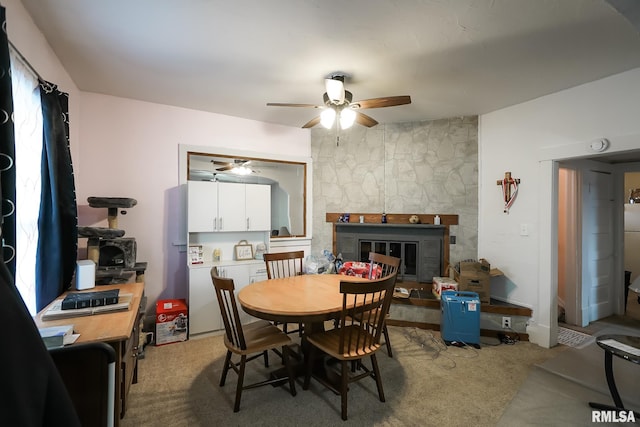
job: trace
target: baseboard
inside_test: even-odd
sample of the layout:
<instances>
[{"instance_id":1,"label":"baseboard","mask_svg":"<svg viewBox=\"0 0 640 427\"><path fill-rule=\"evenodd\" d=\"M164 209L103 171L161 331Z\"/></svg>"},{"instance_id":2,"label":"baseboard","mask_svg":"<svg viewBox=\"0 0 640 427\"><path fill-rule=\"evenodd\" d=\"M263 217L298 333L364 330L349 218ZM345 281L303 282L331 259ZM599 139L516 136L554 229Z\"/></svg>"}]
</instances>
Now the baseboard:
<instances>
[{"instance_id":1,"label":"baseboard","mask_svg":"<svg viewBox=\"0 0 640 427\"><path fill-rule=\"evenodd\" d=\"M439 324L431 323L416 322L394 319L387 319L386 324L390 326L411 327L422 329L434 330L439 331L441 326ZM522 341L529 341L529 334L525 333L520 333L513 331L496 330L484 329L480 329L480 336L499 338L502 335L506 335L512 338Z\"/></svg>"}]
</instances>

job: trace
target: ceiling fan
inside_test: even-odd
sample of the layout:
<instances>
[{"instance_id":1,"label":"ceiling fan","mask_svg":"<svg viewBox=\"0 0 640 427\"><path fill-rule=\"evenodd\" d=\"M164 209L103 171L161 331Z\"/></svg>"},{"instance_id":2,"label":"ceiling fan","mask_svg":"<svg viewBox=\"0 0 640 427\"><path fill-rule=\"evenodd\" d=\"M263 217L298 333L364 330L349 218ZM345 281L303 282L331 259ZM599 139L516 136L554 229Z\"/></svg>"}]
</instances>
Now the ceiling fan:
<instances>
[{"instance_id":1,"label":"ceiling fan","mask_svg":"<svg viewBox=\"0 0 640 427\"><path fill-rule=\"evenodd\" d=\"M344 88L345 74L340 72L335 72L325 78L325 83L326 91L323 95L324 105L289 103L267 103L267 106L294 107L302 107L323 109L322 113L302 126L304 128L310 128L320 123L328 130L339 123L340 129L346 129L350 127L356 122L369 128L379 123L371 117L358 110L373 108L378 108L410 104L412 99L407 95L375 98L357 101L353 101L353 97L352 93Z\"/></svg>"},{"instance_id":2,"label":"ceiling fan","mask_svg":"<svg viewBox=\"0 0 640 427\"><path fill-rule=\"evenodd\" d=\"M236 174L241 175L247 175L255 172L248 166L251 162L251 160L234 159L232 162L222 162L215 160L211 160L211 163L217 165L225 165L219 168L216 168L216 171L221 172L229 171Z\"/></svg>"}]
</instances>

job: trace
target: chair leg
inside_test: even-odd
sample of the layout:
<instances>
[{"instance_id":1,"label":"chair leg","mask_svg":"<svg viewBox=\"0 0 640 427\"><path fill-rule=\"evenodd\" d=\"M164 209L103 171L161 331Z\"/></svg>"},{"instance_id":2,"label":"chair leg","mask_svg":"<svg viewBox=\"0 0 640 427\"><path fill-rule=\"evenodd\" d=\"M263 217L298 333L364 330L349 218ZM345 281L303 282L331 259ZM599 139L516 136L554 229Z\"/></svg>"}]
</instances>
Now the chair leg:
<instances>
[{"instance_id":1,"label":"chair leg","mask_svg":"<svg viewBox=\"0 0 640 427\"><path fill-rule=\"evenodd\" d=\"M238 380L236 390L236 395L234 408L234 412L238 412L240 408L240 404L241 396L243 388L243 382L246 362L247 356L242 354L241 358L240 365L238 373Z\"/></svg>"},{"instance_id":2,"label":"chair leg","mask_svg":"<svg viewBox=\"0 0 640 427\"><path fill-rule=\"evenodd\" d=\"M228 350L226 355L223 369L220 382L219 385L221 387L225 385L226 379L227 374L230 367L232 353Z\"/></svg>"},{"instance_id":3,"label":"chair leg","mask_svg":"<svg viewBox=\"0 0 640 427\"><path fill-rule=\"evenodd\" d=\"M266 349L263 353L264 360L264 364L267 369L269 366L268 350L267 352Z\"/></svg>"},{"instance_id":4,"label":"chair leg","mask_svg":"<svg viewBox=\"0 0 640 427\"><path fill-rule=\"evenodd\" d=\"M293 368L291 363L290 356L290 349L286 344L282 348L282 352L287 372L289 379L290 393L291 391L292 396L296 396L297 392L295 386L295 376Z\"/></svg>"},{"instance_id":5,"label":"chair leg","mask_svg":"<svg viewBox=\"0 0 640 427\"><path fill-rule=\"evenodd\" d=\"M379 398L381 402L385 402L385 398L383 388L382 381L380 375L380 371L378 366L377 359L375 353L371 355L371 360L375 378L376 383L379 395Z\"/></svg>"},{"instance_id":6,"label":"chair leg","mask_svg":"<svg viewBox=\"0 0 640 427\"><path fill-rule=\"evenodd\" d=\"M348 361L345 360L341 362L342 367L341 390L341 415L343 420L347 420L347 398L349 378L349 366Z\"/></svg>"},{"instance_id":7,"label":"chair leg","mask_svg":"<svg viewBox=\"0 0 640 427\"><path fill-rule=\"evenodd\" d=\"M390 342L388 330L386 324L383 327L383 333L385 340L385 342L387 349L388 356L392 358L393 356Z\"/></svg>"}]
</instances>

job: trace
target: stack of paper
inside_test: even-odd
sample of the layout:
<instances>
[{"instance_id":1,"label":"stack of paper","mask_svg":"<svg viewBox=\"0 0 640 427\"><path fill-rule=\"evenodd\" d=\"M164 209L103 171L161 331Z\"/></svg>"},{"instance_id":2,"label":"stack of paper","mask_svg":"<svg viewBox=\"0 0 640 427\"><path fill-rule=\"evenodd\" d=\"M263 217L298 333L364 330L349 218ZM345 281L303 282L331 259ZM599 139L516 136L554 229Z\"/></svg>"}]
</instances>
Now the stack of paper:
<instances>
[{"instance_id":1,"label":"stack of paper","mask_svg":"<svg viewBox=\"0 0 640 427\"><path fill-rule=\"evenodd\" d=\"M56 326L40 328L39 329L40 334L47 348L55 348L74 343L80 335L73 333L73 325L62 325L60 326Z\"/></svg>"}]
</instances>

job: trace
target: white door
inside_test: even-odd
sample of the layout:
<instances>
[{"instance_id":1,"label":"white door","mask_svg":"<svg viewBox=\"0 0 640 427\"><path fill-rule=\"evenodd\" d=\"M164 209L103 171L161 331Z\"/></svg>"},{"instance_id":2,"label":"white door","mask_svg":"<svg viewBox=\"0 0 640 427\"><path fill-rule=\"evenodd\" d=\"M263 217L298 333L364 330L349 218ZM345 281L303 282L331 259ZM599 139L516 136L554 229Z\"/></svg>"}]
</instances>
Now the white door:
<instances>
[{"instance_id":1,"label":"white door","mask_svg":"<svg viewBox=\"0 0 640 427\"><path fill-rule=\"evenodd\" d=\"M247 228L248 231L267 231L271 229L271 187L267 185L253 185L247 184L246 189L246 206Z\"/></svg>"},{"instance_id":2,"label":"white door","mask_svg":"<svg viewBox=\"0 0 640 427\"><path fill-rule=\"evenodd\" d=\"M245 184L237 183L219 183L218 192L218 216L219 218L218 231L247 231L245 208Z\"/></svg>"},{"instance_id":3,"label":"white door","mask_svg":"<svg viewBox=\"0 0 640 427\"><path fill-rule=\"evenodd\" d=\"M584 168L582 176L583 185L582 242L582 326L586 326L591 322L612 315L614 311L615 281L613 256L614 246L613 221L614 217L614 206L613 177L610 171L604 166L600 168Z\"/></svg>"},{"instance_id":4,"label":"white door","mask_svg":"<svg viewBox=\"0 0 640 427\"><path fill-rule=\"evenodd\" d=\"M216 230L216 224L218 213L218 190L218 184L214 182L202 181L188 181L187 210L188 232L208 232Z\"/></svg>"}]
</instances>

